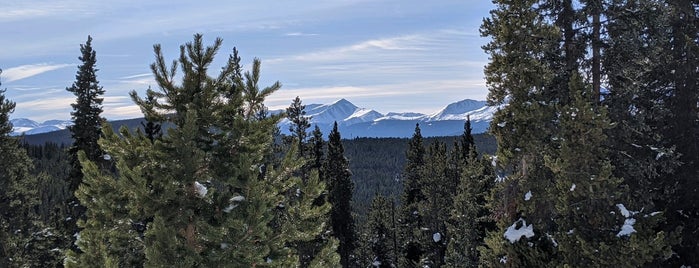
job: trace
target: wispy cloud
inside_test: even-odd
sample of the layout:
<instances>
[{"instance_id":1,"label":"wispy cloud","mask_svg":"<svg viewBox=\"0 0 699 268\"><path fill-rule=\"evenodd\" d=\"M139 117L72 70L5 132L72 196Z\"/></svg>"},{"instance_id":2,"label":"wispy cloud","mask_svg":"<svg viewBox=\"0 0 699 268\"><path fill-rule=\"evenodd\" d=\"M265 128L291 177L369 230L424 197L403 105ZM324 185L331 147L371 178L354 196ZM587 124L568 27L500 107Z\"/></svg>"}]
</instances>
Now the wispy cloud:
<instances>
[{"instance_id":1,"label":"wispy cloud","mask_svg":"<svg viewBox=\"0 0 699 268\"><path fill-rule=\"evenodd\" d=\"M2 76L6 78L8 82L14 81L38 75L42 73L51 71L70 66L73 64L56 64L40 63L38 64L23 65L19 66L10 68L3 71Z\"/></svg>"},{"instance_id":2,"label":"wispy cloud","mask_svg":"<svg viewBox=\"0 0 699 268\"><path fill-rule=\"evenodd\" d=\"M39 1L27 0L25 1L13 1L3 3L3 12L0 13L0 21L28 20L51 16L58 17L67 14L71 14L75 16L93 14L96 8L88 2L72 0Z\"/></svg>"},{"instance_id":3,"label":"wispy cloud","mask_svg":"<svg viewBox=\"0 0 699 268\"><path fill-rule=\"evenodd\" d=\"M291 56L267 60L268 63L278 63L292 61L296 62L301 61L309 62L312 61L336 61L346 59L364 53L376 52L399 51L407 51L425 50L429 49L427 45L428 39L421 35L409 35L368 40L350 45L326 49L316 52L305 53Z\"/></svg>"},{"instance_id":4,"label":"wispy cloud","mask_svg":"<svg viewBox=\"0 0 699 268\"><path fill-rule=\"evenodd\" d=\"M65 97L61 98L40 99L29 101L17 102L17 109L24 109L38 111L65 110L70 110L71 108L70 104L74 102L76 98L70 97Z\"/></svg>"},{"instance_id":5,"label":"wispy cloud","mask_svg":"<svg viewBox=\"0 0 699 268\"><path fill-rule=\"evenodd\" d=\"M315 36L316 36L320 35L316 33L311 33L295 32L292 32L284 34L284 36L297 37Z\"/></svg>"}]
</instances>

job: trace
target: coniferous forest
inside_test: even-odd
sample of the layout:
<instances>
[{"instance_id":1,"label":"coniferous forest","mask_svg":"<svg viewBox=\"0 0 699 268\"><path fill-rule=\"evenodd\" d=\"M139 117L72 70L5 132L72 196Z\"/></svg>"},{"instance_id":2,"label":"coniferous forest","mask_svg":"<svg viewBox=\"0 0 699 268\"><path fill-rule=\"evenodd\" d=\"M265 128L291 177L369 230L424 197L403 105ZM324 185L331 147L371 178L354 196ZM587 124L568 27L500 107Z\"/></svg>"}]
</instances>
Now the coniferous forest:
<instances>
[{"instance_id":1,"label":"coniferous forest","mask_svg":"<svg viewBox=\"0 0 699 268\"><path fill-rule=\"evenodd\" d=\"M484 68L489 104L503 107L494 116L488 134L472 134L470 120L465 121L462 136L425 138L416 124L412 138L359 138L344 141L336 125L329 134L312 125L298 96L282 114L270 113L264 103L283 84L259 85L263 62L256 58L248 69L243 69L236 47L227 51L221 38L208 45L200 33L180 47L180 55L164 55L160 45L153 45L155 58L150 67L157 83L143 93L132 91L130 97L143 113L144 121L139 127L113 126L102 117L104 88L99 83L98 55L89 36L81 47L75 81L65 89L74 95L70 143L30 144L13 135L9 118L16 106L0 89L0 267L699 267L699 23L699 2L692 0L558 0L493 0L495 6L479 30L488 43L482 47L491 59ZM277 123L285 117L290 123L289 135L282 135ZM211 65L218 56L227 59L221 68Z\"/></svg>"}]
</instances>

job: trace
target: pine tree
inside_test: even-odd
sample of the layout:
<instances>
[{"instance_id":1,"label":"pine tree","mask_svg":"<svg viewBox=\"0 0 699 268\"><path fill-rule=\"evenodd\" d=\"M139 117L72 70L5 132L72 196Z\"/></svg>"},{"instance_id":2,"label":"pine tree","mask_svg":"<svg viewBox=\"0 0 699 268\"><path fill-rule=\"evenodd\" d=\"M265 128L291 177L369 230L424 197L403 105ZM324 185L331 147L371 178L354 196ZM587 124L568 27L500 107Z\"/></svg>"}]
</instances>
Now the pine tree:
<instances>
[{"instance_id":1,"label":"pine tree","mask_svg":"<svg viewBox=\"0 0 699 268\"><path fill-rule=\"evenodd\" d=\"M330 218L333 236L337 238L339 242L338 252L341 258L341 262L342 267L355 267L355 262L354 251L356 247L354 220L351 206L354 184L351 179L351 174L348 161L344 154L344 149L341 140L336 121L329 135L327 148L328 148L327 158L325 168L325 174L329 183L329 191L328 200L332 207Z\"/></svg>"},{"instance_id":2,"label":"pine tree","mask_svg":"<svg viewBox=\"0 0 699 268\"><path fill-rule=\"evenodd\" d=\"M602 266L608 267L623 266L638 267L650 262L655 258L670 255L670 248L665 242L665 234L646 229L649 224L657 224L656 214L626 210L626 189L620 185L624 180L611 176L612 166L603 145L607 138L603 132L611 126L606 111L603 107L596 108L590 97L594 92L584 86L579 75L574 75L569 85L573 102L561 108L561 131L559 135L561 143L554 156L546 156L546 164L555 175L555 187L539 195L555 197L555 231L548 234L561 256L560 262L565 265ZM619 214L608 212L618 210ZM538 198L529 196L532 200Z\"/></svg>"},{"instance_id":3,"label":"pine tree","mask_svg":"<svg viewBox=\"0 0 699 268\"><path fill-rule=\"evenodd\" d=\"M34 239L40 239L45 236L37 211L40 201L37 188L38 178L30 174L32 163L25 150L19 146L18 138L10 136L13 128L8 116L14 111L15 104L4 97L5 90L0 90L0 171L0 221L0 267L23 267L23 265L44 265L48 263L41 263L43 256L28 254L37 253L34 249L38 242Z\"/></svg>"},{"instance_id":4,"label":"pine tree","mask_svg":"<svg viewBox=\"0 0 699 268\"><path fill-rule=\"evenodd\" d=\"M398 234L400 245L400 256L399 261L400 267L414 267L418 265L422 257L424 251L421 247L420 242L422 221L422 217L419 213L418 207L421 202L426 199L422 191L423 183L422 177L425 164L425 150L419 124L416 124L415 131L409 142L408 148L406 152L406 163L402 178L403 182L403 192L401 196L401 203Z\"/></svg>"},{"instance_id":5,"label":"pine tree","mask_svg":"<svg viewBox=\"0 0 699 268\"><path fill-rule=\"evenodd\" d=\"M322 168L324 160L325 141L323 139L323 135L319 127L316 125L309 140L309 143L311 146L310 158L311 164L310 168L319 170L321 179L322 177L323 179Z\"/></svg>"},{"instance_id":6,"label":"pine tree","mask_svg":"<svg viewBox=\"0 0 699 268\"><path fill-rule=\"evenodd\" d=\"M70 266L154 266L215 267L296 266L299 258L293 247L294 242L316 237L323 229L328 206L312 206L313 201L325 189L313 174L305 185L296 174L302 163L291 150L278 167L267 167L264 161L272 142L272 132L280 116L258 117L264 98L279 87L278 83L263 89L258 88L259 62L253 65L253 70L240 77L237 62L232 56L217 77L212 77L206 72L222 43L219 37L212 46L204 46L201 35L196 34L193 41L182 46L180 57L171 67L166 64L159 45L154 46L157 61L151 66L159 87L152 109L144 106L145 101L133 94L147 117L162 118L173 126L165 136L152 142L142 133L131 134L123 127L119 135L105 129L102 145L108 155L116 161L117 174L94 172L95 165L85 157L81 157L86 173L85 183L81 185L78 196L88 207L88 218L83 225L79 245L83 253L74 254L65 262ZM335 266L337 257L333 253L334 241L330 240L313 262L322 265ZM132 263L133 257L142 250L143 259ZM182 67L183 75L176 75L177 65ZM132 254L116 254L133 249ZM174 82L175 76L183 78L181 82ZM289 196L294 191L299 196ZM122 243L134 239L133 243Z\"/></svg>"},{"instance_id":7,"label":"pine tree","mask_svg":"<svg viewBox=\"0 0 699 268\"><path fill-rule=\"evenodd\" d=\"M310 126L309 119L306 115L305 109L305 105L303 105L301 99L297 96L291 103L290 107L286 108L286 112L287 118L291 123L289 127L289 131L291 132L292 136L299 140L298 147L298 152L301 156L305 155L305 148L307 136L308 135L307 131Z\"/></svg>"},{"instance_id":8,"label":"pine tree","mask_svg":"<svg viewBox=\"0 0 699 268\"><path fill-rule=\"evenodd\" d=\"M552 174L543 167L543 155L555 145L551 138L556 131L554 106L565 98L565 94L555 81L559 75L565 75L565 62L560 60L562 53L559 45L560 33L536 7L537 1L495 1L496 7L484 21L481 30L482 35L493 38L483 49L491 56L491 62L485 67L486 79L489 89L488 101L492 105L509 104L495 113L490 130L498 141L497 165L509 174L495 189L492 207L499 229L488 234L485 240L486 245L481 253L481 263L488 266L529 267L546 267L555 256L553 247L543 233L550 227L553 208L546 199L536 199L526 205L523 198L528 191L541 192L552 186ZM506 229L515 224L524 222L537 226L540 235L510 243L503 236Z\"/></svg>"},{"instance_id":9,"label":"pine tree","mask_svg":"<svg viewBox=\"0 0 699 268\"><path fill-rule=\"evenodd\" d=\"M366 259L366 264L363 264L362 267L379 267L383 268L398 267L397 259L397 255L395 231L395 225L393 211L395 207L392 201L382 195L378 194L372 200L368 213L364 234L364 244L363 246L366 256L362 256Z\"/></svg>"},{"instance_id":10,"label":"pine tree","mask_svg":"<svg viewBox=\"0 0 699 268\"><path fill-rule=\"evenodd\" d=\"M451 181L448 167L446 143L435 141L429 147L428 154L421 179L422 191L426 200L418 204L418 213L422 217L421 232L421 246L424 252L424 257L421 261L421 266L440 267L444 264L444 258L450 235L447 231L446 223L453 205L453 195L457 185Z\"/></svg>"},{"instance_id":11,"label":"pine tree","mask_svg":"<svg viewBox=\"0 0 699 268\"><path fill-rule=\"evenodd\" d=\"M671 119L666 136L679 155L679 160L682 164L669 179L675 181L676 188L670 201L668 223L672 225L678 224L682 229L682 242L674 249L681 260L676 265L686 265L699 266L699 260L699 193L699 145L697 141L699 137L699 92L697 88L699 77L699 42L696 38L699 34L699 23L697 2L689 0L668 1L669 42L664 51L669 61L665 68L667 81L671 91L668 105L671 115Z\"/></svg>"},{"instance_id":12,"label":"pine tree","mask_svg":"<svg viewBox=\"0 0 699 268\"><path fill-rule=\"evenodd\" d=\"M651 211L666 210L663 214L656 216L668 220L659 227L650 227L666 232L671 239L675 235L682 240L689 241L695 236L678 233L692 228L679 227L694 217L686 217L689 207L681 208L670 204L693 205L692 196L687 199L680 197L698 187L684 184L683 163L693 163L684 157L697 155L687 152L693 150L692 135L696 135L696 123L692 128L691 110L696 106L683 101L696 102L696 94L680 96L685 85L691 85L692 80L674 79L683 77L696 80L696 74L688 76L686 70L697 61L690 58L696 56L696 43L682 36L682 27L686 30L697 29L691 22L693 13L685 11L688 16L683 16L675 12L689 7L685 1L684 8L674 9L680 2L664 3L653 1L615 1L604 12L606 17L612 18L606 25L607 36L603 64L609 92L605 94L603 103L609 108L609 116L614 125L607 132L610 138L610 156L615 166L613 175L624 178L635 206ZM662 257L655 259L654 266L678 266L695 263L686 259L697 254L686 254L680 245L672 249L678 253L669 259ZM685 120L675 118L677 111ZM687 170L697 170L689 165ZM690 248L697 242L689 242ZM673 238L668 243L677 243Z\"/></svg>"},{"instance_id":13,"label":"pine tree","mask_svg":"<svg viewBox=\"0 0 699 268\"><path fill-rule=\"evenodd\" d=\"M100 163L106 162L103 158L103 153L98 144L101 132L101 126L104 120L101 116L104 90L99 84L96 74L98 70L96 67L96 53L92 47L92 39L90 35L85 43L80 46L81 55L78 59L83 63L78 68L73 85L65 89L76 96L76 102L72 104L73 110L71 113L73 125L69 127L74 144L70 147L71 161L71 171L69 177L68 189L71 193L77 190L83 179L82 168L78 159L78 152L82 151L85 152L87 159ZM75 197L71 197L68 201L67 205L71 220L67 230L62 230L68 234L77 234L78 230L77 225L77 221L84 218L85 209Z\"/></svg>"},{"instance_id":14,"label":"pine tree","mask_svg":"<svg viewBox=\"0 0 699 268\"><path fill-rule=\"evenodd\" d=\"M445 267L477 267L480 259L479 248L483 247L486 233L495 229L495 223L492 218L492 213L487 206L487 198L493 187L495 179L490 163L478 157L472 135L469 118L465 124L464 132L461 137L461 146L468 148L460 151L467 154L465 158L461 159L460 168L460 175L457 193L453 200L453 205L447 225L448 232L450 236L445 259Z\"/></svg>"}]
</instances>

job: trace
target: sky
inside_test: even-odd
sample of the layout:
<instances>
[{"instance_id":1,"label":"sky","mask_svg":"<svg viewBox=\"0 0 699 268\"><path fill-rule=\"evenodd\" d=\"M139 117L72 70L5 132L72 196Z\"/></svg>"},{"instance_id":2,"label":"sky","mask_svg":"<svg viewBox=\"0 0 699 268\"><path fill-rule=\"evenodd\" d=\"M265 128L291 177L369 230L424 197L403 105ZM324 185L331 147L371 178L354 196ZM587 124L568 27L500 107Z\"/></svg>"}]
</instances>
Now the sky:
<instances>
[{"instance_id":1,"label":"sky","mask_svg":"<svg viewBox=\"0 0 699 268\"><path fill-rule=\"evenodd\" d=\"M304 103L330 103L343 97L358 106L383 112L413 112L432 113L452 102L467 99L485 100L487 93L482 72L488 58L481 48L488 40L480 36L478 28L493 6L488 0L319 0L297 1L278 0L226 1L120 0L116 1L46 0L28 0L20 1L0 0L3 9L0 13L0 35L3 41L0 51L0 87L17 106L10 118L28 118L39 122L52 119L69 120L75 96L66 90L75 81L81 44L91 35L93 48L97 55L97 79L105 90L103 116L110 120L141 117L141 113L127 95L132 90L143 93L149 86L158 91L149 67L154 60L153 44L161 44L165 58L170 61L179 58L179 46L192 40L195 33L202 33L206 44L211 44L217 36L224 40L211 70L213 76L236 46L242 58L243 68L247 70L255 57L262 61L260 86L264 87L280 80L282 88L267 99L266 105L273 109L288 107L294 97L299 96Z\"/></svg>"}]
</instances>

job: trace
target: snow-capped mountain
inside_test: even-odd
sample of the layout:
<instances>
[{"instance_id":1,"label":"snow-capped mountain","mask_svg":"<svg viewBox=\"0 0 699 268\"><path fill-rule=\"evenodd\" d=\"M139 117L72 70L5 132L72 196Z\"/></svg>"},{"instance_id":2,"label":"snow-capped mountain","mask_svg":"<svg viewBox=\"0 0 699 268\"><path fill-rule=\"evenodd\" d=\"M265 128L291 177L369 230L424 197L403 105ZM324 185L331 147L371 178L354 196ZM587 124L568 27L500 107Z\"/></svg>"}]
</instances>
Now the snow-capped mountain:
<instances>
[{"instance_id":1,"label":"snow-capped mountain","mask_svg":"<svg viewBox=\"0 0 699 268\"><path fill-rule=\"evenodd\" d=\"M55 131L65 129L69 126L72 125L72 121L68 120L50 120L40 123L29 119L23 118L19 118L10 120L13 126L13 131L10 135L19 135L23 134L27 135L43 133Z\"/></svg>"},{"instance_id":2,"label":"snow-capped mountain","mask_svg":"<svg viewBox=\"0 0 699 268\"><path fill-rule=\"evenodd\" d=\"M494 113L500 108L487 106L485 101L470 100L468 99L452 103L433 113L427 114L408 112L391 112L384 114L371 109L358 107L344 98L329 104L307 104L305 108L306 114L310 119L311 125L317 125L326 136L331 130L334 122L338 122L338 127L344 138L365 137L412 137L416 124L420 124L422 136L450 136L462 134L465 120L470 117L473 133L481 133L486 131ZM66 120L51 120L40 123L27 119L20 118L11 120L14 127L12 135L30 135L66 129L73 122ZM280 130L288 135L290 123L287 119L282 119L279 124ZM269 112L274 114L282 112L282 109Z\"/></svg>"},{"instance_id":3,"label":"snow-capped mountain","mask_svg":"<svg viewBox=\"0 0 699 268\"><path fill-rule=\"evenodd\" d=\"M362 137L410 137L414 130L415 124L420 124L423 136L442 136L457 135L463 132L464 123L467 118L471 119L472 127L475 133L485 132L493 115L499 108L486 106L486 102L468 99L452 103L432 114L425 114L410 112L399 113L391 112L384 114L371 109L358 107L345 99L342 99L330 104L306 104L306 115L310 117L311 124L319 126L323 132L327 134L331 130L333 122L337 122L339 130L345 138ZM280 122L281 131L287 134L290 122L285 119Z\"/></svg>"}]
</instances>

